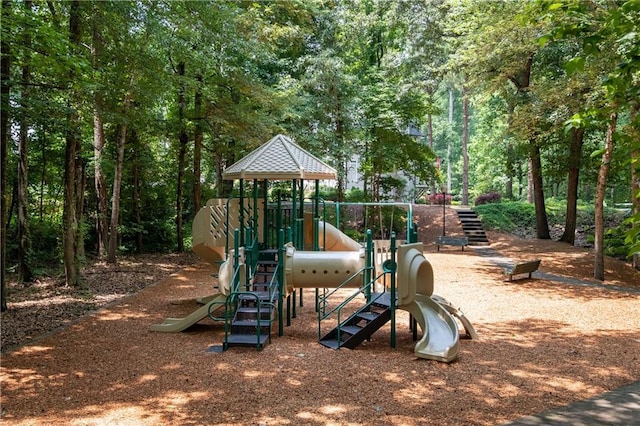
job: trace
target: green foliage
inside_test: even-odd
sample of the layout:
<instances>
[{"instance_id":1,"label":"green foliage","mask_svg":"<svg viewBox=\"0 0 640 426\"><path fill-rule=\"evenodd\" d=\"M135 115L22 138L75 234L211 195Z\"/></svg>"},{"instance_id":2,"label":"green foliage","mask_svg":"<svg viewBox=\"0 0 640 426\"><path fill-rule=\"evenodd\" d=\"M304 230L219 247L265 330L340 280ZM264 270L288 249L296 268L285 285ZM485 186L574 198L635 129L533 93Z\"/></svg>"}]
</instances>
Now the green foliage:
<instances>
[{"instance_id":1,"label":"green foliage","mask_svg":"<svg viewBox=\"0 0 640 426\"><path fill-rule=\"evenodd\" d=\"M625 238L624 242L628 249L627 256L631 257L636 253L640 252L640 212L626 219L624 225L628 226L625 234Z\"/></svg>"},{"instance_id":2,"label":"green foliage","mask_svg":"<svg viewBox=\"0 0 640 426\"><path fill-rule=\"evenodd\" d=\"M503 202L501 203L491 203L480 205L475 207L476 212L483 222L483 226L487 229L505 232L513 232L519 229L535 229L536 224L535 211L534 205L529 203L513 202Z\"/></svg>"},{"instance_id":3,"label":"green foliage","mask_svg":"<svg viewBox=\"0 0 640 426\"><path fill-rule=\"evenodd\" d=\"M522 236L535 235L536 220L534 204L522 202L502 202L500 203L492 203L476 206L475 210L481 219L486 229L517 234ZM605 226L607 230L605 234L605 250L607 255L622 258L627 258L634 243L627 238L630 229L626 213L614 208L606 208L605 213ZM577 219L578 228L585 232L585 238L587 242L593 243L594 216L594 205L583 202L578 202ZM546 200L546 205L550 228L562 228L565 222L566 206L566 200L550 198Z\"/></svg>"},{"instance_id":4,"label":"green foliage","mask_svg":"<svg viewBox=\"0 0 640 426\"><path fill-rule=\"evenodd\" d=\"M345 201L358 202L387 199L404 191L402 179L393 177L399 171L430 185L440 186L446 166L451 168L452 194L462 193L462 91L471 95L469 184L471 198L494 191L514 199L524 199L527 186L527 162L532 140L542 149L544 186L559 198L548 200L547 208L553 224L563 221L570 136L574 128L586 129L580 174L581 198L591 201L599 164L605 120L614 105L621 113L606 202L630 201L629 157L638 147L639 118L631 113L638 98L640 2L631 0L614 3L561 0L525 2L479 0L428 2L320 2L285 2L81 2L82 31L79 52L69 44L69 2L34 2L30 11L23 2L11 2L1 35L11 47L12 65L10 72L9 144L6 182L14 186L18 175L17 137L23 117L27 119L29 142L29 209L32 263L59 265L65 148L68 114L72 108L79 114L86 187L85 212L87 252L95 251L96 196L93 179L94 112L101 112L106 144L101 162L110 199L117 156L117 138L124 125L127 130L119 231L122 251L136 250L140 235L143 249L166 251L175 245L179 133L186 130L182 220L188 225L195 214L191 194L196 178L201 180L204 199L228 192L220 178L221 171L276 133L287 132L300 144L335 166L344 179L346 162L357 154L368 192L357 189L344 194ZM534 227L532 205L502 203L486 207L487 220L500 228ZM379 228L404 228L399 210L383 210L376 220L372 213L367 225ZM619 231L628 250L640 250L638 215ZM434 147L406 135L407 124L413 121L425 134L428 118L432 125ZM203 132L202 176L193 174L195 129ZM341 189L326 187L320 196L331 201L343 196ZM32 74L28 93L20 86L23 68L28 65ZM579 221L587 223L594 211L589 204L579 206ZM530 79L525 91L521 86L528 58L532 59ZM10 263L17 261L14 237L6 249ZM280 187L287 198L293 195L289 183L280 183L272 188ZM16 215L13 209L8 234L16 235ZM454 97L452 118L447 115L450 90ZM437 155L442 161L442 171L433 167Z\"/></svg>"}]
</instances>

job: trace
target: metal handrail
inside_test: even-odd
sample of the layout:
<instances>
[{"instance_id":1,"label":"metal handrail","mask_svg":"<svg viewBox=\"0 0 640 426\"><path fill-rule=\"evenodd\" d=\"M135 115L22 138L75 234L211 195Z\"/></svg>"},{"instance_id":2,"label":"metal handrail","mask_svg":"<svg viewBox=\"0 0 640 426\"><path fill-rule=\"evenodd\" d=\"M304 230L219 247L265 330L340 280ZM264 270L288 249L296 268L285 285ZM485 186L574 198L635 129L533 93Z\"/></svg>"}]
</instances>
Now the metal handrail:
<instances>
[{"instance_id":1,"label":"metal handrail","mask_svg":"<svg viewBox=\"0 0 640 426\"><path fill-rule=\"evenodd\" d=\"M246 295L254 298L256 303L257 312L256 313L257 318L255 327L256 331L256 348L260 349L260 342L262 322L263 320L261 316L261 307L267 307L271 308L266 312L271 312L277 307L271 302L262 302L256 293L248 291L237 291L232 293L227 297L225 305L225 311L228 311L229 305L234 305L233 313L237 311L237 306L239 302L239 297L242 295ZM225 321L225 346L226 348L227 339L230 332L229 321ZM268 329L268 333L269 339L271 334L271 327L272 319L266 320Z\"/></svg>"},{"instance_id":2,"label":"metal handrail","mask_svg":"<svg viewBox=\"0 0 640 426\"><path fill-rule=\"evenodd\" d=\"M342 302L327 312L325 312L326 305L326 301L331 294L336 293L334 291L322 298L323 305L322 310L319 310L318 317L318 335L321 339L322 331L321 322L329 317L337 311L337 340L340 340L341 329L343 322L346 322L360 313L364 311L366 307L376 300L383 296L386 291L376 294L375 298L369 300L367 304L358 309L347 318L346 320L342 321L342 310L352 301L361 294L366 293L366 291L372 287L378 279L388 272L383 272L377 276L368 283L363 285L355 291Z\"/></svg>"}]
</instances>

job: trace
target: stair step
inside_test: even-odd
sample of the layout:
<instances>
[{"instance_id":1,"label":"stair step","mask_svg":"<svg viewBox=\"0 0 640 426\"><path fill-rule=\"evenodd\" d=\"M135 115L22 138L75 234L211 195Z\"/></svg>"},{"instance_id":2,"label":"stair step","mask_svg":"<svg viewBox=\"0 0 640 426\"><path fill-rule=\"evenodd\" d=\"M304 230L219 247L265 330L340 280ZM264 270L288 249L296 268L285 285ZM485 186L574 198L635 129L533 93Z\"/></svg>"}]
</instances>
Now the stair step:
<instances>
[{"instance_id":1,"label":"stair step","mask_svg":"<svg viewBox=\"0 0 640 426\"><path fill-rule=\"evenodd\" d=\"M464 210L457 210L457 214L463 229L464 233L468 240L469 245L485 245L489 243L486 233L483 227L482 222L473 209L466 209Z\"/></svg>"},{"instance_id":2,"label":"stair step","mask_svg":"<svg viewBox=\"0 0 640 426\"><path fill-rule=\"evenodd\" d=\"M255 329L255 328L259 326L262 327L267 327L273 322L269 319L263 319L259 321L255 319L240 319L238 320L233 320L231 324L232 326L245 327L251 327Z\"/></svg>"},{"instance_id":3,"label":"stair step","mask_svg":"<svg viewBox=\"0 0 640 426\"><path fill-rule=\"evenodd\" d=\"M342 333L347 333L350 335L354 335L363 329L362 328L362 327L355 325L348 325L340 327L340 331L342 335Z\"/></svg>"},{"instance_id":4,"label":"stair step","mask_svg":"<svg viewBox=\"0 0 640 426\"><path fill-rule=\"evenodd\" d=\"M252 294L239 294L238 296L239 300L246 301L251 301L256 302L256 298L253 295L257 296L258 301L264 301L269 300L270 295L268 291L267 290L263 290L261 291L254 291L250 293Z\"/></svg>"},{"instance_id":5,"label":"stair step","mask_svg":"<svg viewBox=\"0 0 640 426\"><path fill-rule=\"evenodd\" d=\"M335 339L327 339L325 340L320 340L319 343L329 348L334 349L339 349L340 345L341 342Z\"/></svg>"},{"instance_id":6,"label":"stair step","mask_svg":"<svg viewBox=\"0 0 640 426\"><path fill-rule=\"evenodd\" d=\"M379 316L379 314L378 313L368 312L364 311L366 312L361 312L356 315L356 317L363 319L367 321L371 321Z\"/></svg>"},{"instance_id":7,"label":"stair step","mask_svg":"<svg viewBox=\"0 0 640 426\"><path fill-rule=\"evenodd\" d=\"M270 336L266 334L261 334L259 340L256 335L242 334L229 334L227 338L226 342L228 346L262 346L266 343Z\"/></svg>"},{"instance_id":8,"label":"stair step","mask_svg":"<svg viewBox=\"0 0 640 426\"><path fill-rule=\"evenodd\" d=\"M235 318L234 321L239 320L250 320L254 319L255 320L258 314L258 311L257 307L241 307L236 310ZM273 314L272 309L262 307L260 310L260 315L262 320L268 320L273 318Z\"/></svg>"}]
</instances>

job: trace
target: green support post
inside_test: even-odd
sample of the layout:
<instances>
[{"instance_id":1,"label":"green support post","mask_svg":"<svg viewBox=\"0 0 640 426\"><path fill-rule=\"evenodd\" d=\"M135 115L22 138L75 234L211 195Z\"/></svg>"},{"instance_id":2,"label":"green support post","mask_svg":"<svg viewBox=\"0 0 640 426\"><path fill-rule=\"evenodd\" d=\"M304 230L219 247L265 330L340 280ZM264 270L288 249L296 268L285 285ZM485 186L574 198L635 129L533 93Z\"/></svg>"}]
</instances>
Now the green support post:
<instances>
[{"instance_id":1,"label":"green support post","mask_svg":"<svg viewBox=\"0 0 640 426\"><path fill-rule=\"evenodd\" d=\"M365 297L368 304L371 300L371 283L372 277L371 270L373 249L372 234L371 229L368 229L366 234L367 238L366 245L365 261L364 280L364 284L366 285L365 292Z\"/></svg>"},{"instance_id":2,"label":"green support post","mask_svg":"<svg viewBox=\"0 0 640 426\"><path fill-rule=\"evenodd\" d=\"M292 193L291 197L292 201L292 208L291 219L292 235L296 236L299 224L298 225L297 198L297 179L292 179ZM290 242L297 243L291 238L293 237L288 237Z\"/></svg>"},{"instance_id":3,"label":"green support post","mask_svg":"<svg viewBox=\"0 0 640 426\"><path fill-rule=\"evenodd\" d=\"M268 224L268 187L267 189L268 183L266 179L263 182L263 217L262 233L263 241L265 244L266 248L272 248L269 246L270 242L268 240L268 230L267 232Z\"/></svg>"},{"instance_id":4,"label":"green support post","mask_svg":"<svg viewBox=\"0 0 640 426\"><path fill-rule=\"evenodd\" d=\"M245 229L245 236L246 234L245 241L246 241L245 248L245 254L246 264L249 268L250 272L249 274L245 274L245 288L248 290L250 287L250 277L249 275L253 274L254 268L255 268L256 260L254 257L254 248L252 243L251 234L251 227L247 226Z\"/></svg>"},{"instance_id":5,"label":"green support post","mask_svg":"<svg viewBox=\"0 0 640 426\"><path fill-rule=\"evenodd\" d=\"M258 204L258 180L254 178L253 185L253 225L252 223L253 231L253 239L255 239L257 244L259 243L258 232L258 216L259 218L258 209L259 211Z\"/></svg>"},{"instance_id":6,"label":"green support post","mask_svg":"<svg viewBox=\"0 0 640 426\"><path fill-rule=\"evenodd\" d=\"M390 291L390 299L391 321L390 344L392 349L396 347L396 271L397 267L396 260L396 237L395 232L392 232L390 245L391 251L391 260L390 283L391 288Z\"/></svg>"},{"instance_id":7,"label":"green support post","mask_svg":"<svg viewBox=\"0 0 640 426\"><path fill-rule=\"evenodd\" d=\"M239 215L239 228L242 229L244 228L244 179L240 179L239 184L239 210L240 208ZM244 235L243 233L239 236L244 239ZM244 241L241 241L241 245L244 245Z\"/></svg>"},{"instance_id":8,"label":"green support post","mask_svg":"<svg viewBox=\"0 0 640 426\"><path fill-rule=\"evenodd\" d=\"M239 261L239 244L240 232L238 228L234 229L234 269L238 267ZM233 289L233 291L237 291L239 286L239 276L236 274L234 274Z\"/></svg>"},{"instance_id":9,"label":"green support post","mask_svg":"<svg viewBox=\"0 0 640 426\"><path fill-rule=\"evenodd\" d=\"M283 305L284 283L284 261L286 254L286 249L282 241L284 238L284 230L279 229L278 236L278 249L280 252L278 258L278 286L279 290L278 301L278 330L279 336L284 336L283 311Z\"/></svg>"}]
</instances>

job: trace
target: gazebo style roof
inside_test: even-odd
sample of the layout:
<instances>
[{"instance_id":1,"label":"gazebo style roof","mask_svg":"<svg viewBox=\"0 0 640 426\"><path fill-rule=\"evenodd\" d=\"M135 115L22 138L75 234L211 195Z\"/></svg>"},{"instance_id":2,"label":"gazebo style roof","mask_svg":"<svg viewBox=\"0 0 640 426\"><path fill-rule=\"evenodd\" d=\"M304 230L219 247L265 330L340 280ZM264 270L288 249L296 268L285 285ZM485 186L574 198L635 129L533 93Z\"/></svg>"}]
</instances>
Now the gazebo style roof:
<instances>
[{"instance_id":1,"label":"gazebo style roof","mask_svg":"<svg viewBox=\"0 0 640 426\"><path fill-rule=\"evenodd\" d=\"M227 180L244 179L250 180L255 179L262 180L266 179L275 180L303 179L310 180L336 179L337 174L335 169L331 167L299 146L286 136L279 134L243 158L225 169L222 177Z\"/></svg>"}]
</instances>

